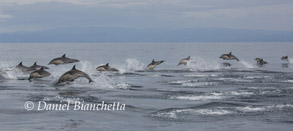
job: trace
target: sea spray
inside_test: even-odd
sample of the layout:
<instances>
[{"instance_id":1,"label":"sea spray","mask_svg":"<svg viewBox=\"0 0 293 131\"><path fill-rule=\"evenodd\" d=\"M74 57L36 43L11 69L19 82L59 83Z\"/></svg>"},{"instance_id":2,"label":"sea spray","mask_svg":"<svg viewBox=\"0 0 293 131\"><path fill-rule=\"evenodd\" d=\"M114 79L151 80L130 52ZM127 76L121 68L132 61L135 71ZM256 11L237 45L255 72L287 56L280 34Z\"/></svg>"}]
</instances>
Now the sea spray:
<instances>
[{"instance_id":1,"label":"sea spray","mask_svg":"<svg viewBox=\"0 0 293 131\"><path fill-rule=\"evenodd\" d=\"M19 70L14 68L14 66L11 66L13 65L8 63L2 62L0 64L0 71L1 77L3 77L5 79L16 80L20 80L27 79L29 74L25 73L23 73L23 72Z\"/></svg>"},{"instance_id":2,"label":"sea spray","mask_svg":"<svg viewBox=\"0 0 293 131\"><path fill-rule=\"evenodd\" d=\"M193 71L197 71L201 70L199 71L206 70L217 70L222 68L221 64L217 61L207 61L204 59L200 57L191 57L191 58L187 63L187 68Z\"/></svg>"},{"instance_id":3,"label":"sea spray","mask_svg":"<svg viewBox=\"0 0 293 131\"><path fill-rule=\"evenodd\" d=\"M240 63L243 67L244 65L244 68L254 68L256 67L252 64L246 61L240 61Z\"/></svg>"},{"instance_id":4,"label":"sea spray","mask_svg":"<svg viewBox=\"0 0 293 131\"><path fill-rule=\"evenodd\" d=\"M117 66L118 71L119 69L119 73L123 73L122 74L126 72L134 72L140 70L144 70L145 64L133 58L130 58L126 59L126 64L118 65Z\"/></svg>"}]
</instances>

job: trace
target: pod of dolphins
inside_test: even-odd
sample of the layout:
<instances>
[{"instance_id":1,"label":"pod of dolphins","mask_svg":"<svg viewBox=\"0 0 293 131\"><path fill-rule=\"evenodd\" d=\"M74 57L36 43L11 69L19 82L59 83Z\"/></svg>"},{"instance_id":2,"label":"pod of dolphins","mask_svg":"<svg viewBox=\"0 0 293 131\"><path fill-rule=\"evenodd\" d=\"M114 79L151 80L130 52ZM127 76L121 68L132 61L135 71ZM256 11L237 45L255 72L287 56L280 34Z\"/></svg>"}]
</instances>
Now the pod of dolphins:
<instances>
[{"instance_id":1,"label":"pod of dolphins","mask_svg":"<svg viewBox=\"0 0 293 131\"><path fill-rule=\"evenodd\" d=\"M21 61L15 68L21 71L26 73L30 73L30 75L28 79L30 81L35 78L42 78L50 76L51 74L47 71L44 69L49 69L48 67L39 65L38 65L36 61L32 66L28 67L23 65ZM94 82L89 76L89 75L84 72L77 69L75 65L74 65L72 69L64 73L58 80L57 84L74 81L76 79L81 77L85 78L89 80L89 83ZM66 57L66 53L62 56L57 58L52 59L48 64L48 65L52 64L57 65L79 62L79 60ZM96 70L101 72L104 71L118 72L119 70L110 66L108 62L107 64L103 65L97 67ZM156 67L166 61L162 60L158 61L156 61L153 59L151 63L145 68L148 70L152 70ZM223 54L218 58L222 58L224 60L233 60L240 61L236 56L232 55L232 52L231 52L227 54ZM262 58L255 58L257 65L261 66L265 64L269 64ZM180 60L177 66L182 65L187 65L187 62L190 60L190 56L187 57ZM228 67L232 65L231 64L226 62L221 63L224 67ZM280 59L289 62L288 56L284 56Z\"/></svg>"}]
</instances>

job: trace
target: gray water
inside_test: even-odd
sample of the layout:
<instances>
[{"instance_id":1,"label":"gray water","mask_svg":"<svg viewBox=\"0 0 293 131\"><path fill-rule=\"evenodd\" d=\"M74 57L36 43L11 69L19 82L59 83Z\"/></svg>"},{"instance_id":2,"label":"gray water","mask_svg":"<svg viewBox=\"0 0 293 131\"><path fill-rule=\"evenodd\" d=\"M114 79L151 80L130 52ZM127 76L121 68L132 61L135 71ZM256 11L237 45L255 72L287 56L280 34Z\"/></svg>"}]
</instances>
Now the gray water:
<instances>
[{"instance_id":1,"label":"gray water","mask_svg":"<svg viewBox=\"0 0 293 131\"><path fill-rule=\"evenodd\" d=\"M292 130L293 126L293 65L279 59L285 55L293 56L293 43L72 43L68 44L60 43L52 44L36 43L2 44L0 46L0 130L23 130L27 131L40 130L129 130L135 131L140 130L215 130L219 131L236 130L258 130L262 131L275 130ZM37 110L36 107L29 111L25 109L24 103L31 100L36 106L40 100L53 104L60 104L69 102L72 109L74 101L81 101L87 103L99 103L103 101L107 103L119 102L126 105L125 110L113 111L93 111L69 110L63 111L49 110ZM25 66L30 66L36 61L41 65L49 66L49 71L52 75L46 78L31 81L27 81L28 75L13 69L21 60ZM89 84L86 79L81 78L67 84L54 85L62 74L71 69L74 64L78 69L88 73L95 82ZM81 62L64 65L47 65L51 59L62 56L65 52L69 58L78 58ZM94 70L98 66L109 62L112 67L119 69L120 73L102 72ZM226 61L219 59L220 54L231 52L239 58L241 62L233 61ZM145 70L146 66L153 60L167 60L152 71ZM255 57L264 58L269 64L261 67L256 65ZM191 59L186 66L177 66L179 60L190 55ZM232 67L222 67L221 62L230 62Z\"/></svg>"}]
</instances>

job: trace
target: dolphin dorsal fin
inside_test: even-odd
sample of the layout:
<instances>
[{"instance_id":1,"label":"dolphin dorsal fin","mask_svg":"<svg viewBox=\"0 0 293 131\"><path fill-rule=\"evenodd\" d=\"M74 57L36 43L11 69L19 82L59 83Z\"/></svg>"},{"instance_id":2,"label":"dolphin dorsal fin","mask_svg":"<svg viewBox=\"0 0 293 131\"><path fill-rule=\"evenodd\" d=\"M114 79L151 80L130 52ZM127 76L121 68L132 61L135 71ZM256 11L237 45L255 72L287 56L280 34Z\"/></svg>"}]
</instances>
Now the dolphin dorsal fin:
<instances>
[{"instance_id":1,"label":"dolphin dorsal fin","mask_svg":"<svg viewBox=\"0 0 293 131\"><path fill-rule=\"evenodd\" d=\"M37 62L36 62L32 65L37 65Z\"/></svg>"},{"instance_id":2,"label":"dolphin dorsal fin","mask_svg":"<svg viewBox=\"0 0 293 131\"><path fill-rule=\"evenodd\" d=\"M229 55L232 55L232 52L230 52Z\"/></svg>"},{"instance_id":3,"label":"dolphin dorsal fin","mask_svg":"<svg viewBox=\"0 0 293 131\"><path fill-rule=\"evenodd\" d=\"M43 65L40 69L40 70L44 70L44 69Z\"/></svg>"},{"instance_id":4,"label":"dolphin dorsal fin","mask_svg":"<svg viewBox=\"0 0 293 131\"><path fill-rule=\"evenodd\" d=\"M190 56L188 56L187 59L190 59Z\"/></svg>"},{"instance_id":5,"label":"dolphin dorsal fin","mask_svg":"<svg viewBox=\"0 0 293 131\"><path fill-rule=\"evenodd\" d=\"M19 65L22 66L22 62L20 62Z\"/></svg>"},{"instance_id":6,"label":"dolphin dorsal fin","mask_svg":"<svg viewBox=\"0 0 293 131\"><path fill-rule=\"evenodd\" d=\"M74 65L72 69L72 70L76 70L75 66L77 65Z\"/></svg>"},{"instance_id":7,"label":"dolphin dorsal fin","mask_svg":"<svg viewBox=\"0 0 293 131\"><path fill-rule=\"evenodd\" d=\"M154 63L155 62L153 58L152 63Z\"/></svg>"},{"instance_id":8,"label":"dolphin dorsal fin","mask_svg":"<svg viewBox=\"0 0 293 131\"><path fill-rule=\"evenodd\" d=\"M65 54L61 57L65 58L66 56L66 54Z\"/></svg>"},{"instance_id":9,"label":"dolphin dorsal fin","mask_svg":"<svg viewBox=\"0 0 293 131\"><path fill-rule=\"evenodd\" d=\"M109 66L109 63L108 63L104 66Z\"/></svg>"}]
</instances>

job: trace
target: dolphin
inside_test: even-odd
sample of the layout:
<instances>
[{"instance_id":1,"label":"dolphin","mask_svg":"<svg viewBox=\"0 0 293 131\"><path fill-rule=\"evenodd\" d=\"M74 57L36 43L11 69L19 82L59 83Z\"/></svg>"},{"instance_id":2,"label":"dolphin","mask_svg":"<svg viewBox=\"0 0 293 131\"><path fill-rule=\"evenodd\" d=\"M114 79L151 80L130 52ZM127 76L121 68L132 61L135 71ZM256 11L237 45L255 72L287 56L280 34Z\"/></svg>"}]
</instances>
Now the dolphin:
<instances>
[{"instance_id":1,"label":"dolphin","mask_svg":"<svg viewBox=\"0 0 293 131\"><path fill-rule=\"evenodd\" d=\"M151 63L146 67L146 69L153 70L155 67L164 62L164 60L159 61L155 61L154 58Z\"/></svg>"},{"instance_id":2,"label":"dolphin","mask_svg":"<svg viewBox=\"0 0 293 131\"><path fill-rule=\"evenodd\" d=\"M230 54L223 54L218 58L221 58L225 60L235 60L239 61L239 60L236 56L232 55L232 52L228 53Z\"/></svg>"},{"instance_id":3,"label":"dolphin","mask_svg":"<svg viewBox=\"0 0 293 131\"><path fill-rule=\"evenodd\" d=\"M37 65L37 62L36 62L31 66L29 67L35 70L37 70L41 68L42 66L43 68L44 69L49 69L49 68L45 66Z\"/></svg>"},{"instance_id":4,"label":"dolphin","mask_svg":"<svg viewBox=\"0 0 293 131\"><path fill-rule=\"evenodd\" d=\"M289 62L288 56L284 56L280 59L288 62Z\"/></svg>"},{"instance_id":5,"label":"dolphin","mask_svg":"<svg viewBox=\"0 0 293 131\"><path fill-rule=\"evenodd\" d=\"M23 72L29 72L35 70L31 68L23 65L21 61L15 68Z\"/></svg>"},{"instance_id":6,"label":"dolphin","mask_svg":"<svg viewBox=\"0 0 293 131\"><path fill-rule=\"evenodd\" d=\"M48 65L51 64L59 65L60 64L66 64L70 63L79 62L79 60L75 59L67 58L65 53L62 57L55 58L51 60L48 64Z\"/></svg>"},{"instance_id":7,"label":"dolphin","mask_svg":"<svg viewBox=\"0 0 293 131\"><path fill-rule=\"evenodd\" d=\"M255 58L255 60L256 60L258 65L262 65L267 64L269 63L263 60L265 59L259 58Z\"/></svg>"},{"instance_id":8,"label":"dolphin","mask_svg":"<svg viewBox=\"0 0 293 131\"><path fill-rule=\"evenodd\" d=\"M75 66L75 64L72 69L69 71L68 71L61 76L56 84L56 85L60 83L66 82L73 81L78 78L83 77L89 80L89 83L94 81L85 73L81 71L76 69Z\"/></svg>"},{"instance_id":9,"label":"dolphin","mask_svg":"<svg viewBox=\"0 0 293 131\"><path fill-rule=\"evenodd\" d=\"M110 67L108 62L106 65L102 65L97 67L96 70L101 71L109 71L118 72L120 71L116 69L111 67L111 65Z\"/></svg>"},{"instance_id":10,"label":"dolphin","mask_svg":"<svg viewBox=\"0 0 293 131\"><path fill-rule=\"evenodd\" d=\"M186 65L189 60L190 60L190 56L188 56L188 57L181 60L179 62L177 66L181 65L182 64Z\"/></svg>"},{"instance_id":11,"label":"dolphin","mask_svg":"<svg viewBox=\"0 0 293 131\"><path fill-rule=\"evenodd\" d=\"M40 78L47 77L51 75L50 73L44 70L45 68L43 65L40 69L32 72L29 77L28 80L31 81L31 79L36 78Z\"/></svg>"}]
</instances>

